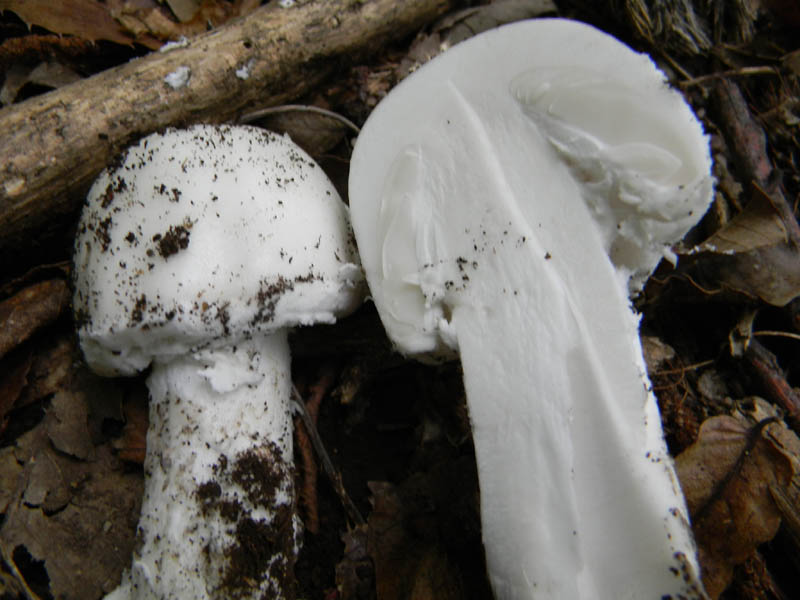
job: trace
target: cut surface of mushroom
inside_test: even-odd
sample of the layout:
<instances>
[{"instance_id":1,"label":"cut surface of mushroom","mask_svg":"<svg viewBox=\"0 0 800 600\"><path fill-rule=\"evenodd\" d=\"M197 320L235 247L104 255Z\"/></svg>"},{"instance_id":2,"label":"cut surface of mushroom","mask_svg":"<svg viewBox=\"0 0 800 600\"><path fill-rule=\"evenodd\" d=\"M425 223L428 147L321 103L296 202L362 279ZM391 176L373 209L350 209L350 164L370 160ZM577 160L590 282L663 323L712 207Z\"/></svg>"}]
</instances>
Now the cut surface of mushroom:
<instances>
[{"instance_id":1,"label":"cut surface of mushroom","mask_svg":"<svg viewBox=\"0 0 800 600\"><path fill-rule=\"evenodd\" d=\"M385 328L399 351L428 360L460 354L478 464L483 534L489 575L496 597L506 599L704 598L685 502L663 439L658 408L646 375L638 335L638 317L632 312L627 294L638 289L661 258L701 218L711 199L710 157L704 131L680 95L671 90L651 61L591 26L555 19L521 22L484 33L445 52L401 83L377 106L360 133L352 157L349 187L353 226L370 289Z\"/></svg>"},{"instance_id":2,"label":"cut surface of mushroom","mask_svg":"<svg viewBox=\"0 0 800 600\"><path fill-rule=\"evenodd\" d=\"M361 273L349 225L348 211L322 169L289 139L256 128L202 125L148 136L99 177L91 189L81 217L75 249L74 304L81 346L89 367L103 375L131 375L153 365L147 383L150 393L150 414L145 465L145 491L133 564L110 599L293 598L294 564L299 546L299 523L295 513L291 422L289 410L290 360L287 332L291 326L332 322L356 308L362 300Z\"/></svg>"}]
</instances>

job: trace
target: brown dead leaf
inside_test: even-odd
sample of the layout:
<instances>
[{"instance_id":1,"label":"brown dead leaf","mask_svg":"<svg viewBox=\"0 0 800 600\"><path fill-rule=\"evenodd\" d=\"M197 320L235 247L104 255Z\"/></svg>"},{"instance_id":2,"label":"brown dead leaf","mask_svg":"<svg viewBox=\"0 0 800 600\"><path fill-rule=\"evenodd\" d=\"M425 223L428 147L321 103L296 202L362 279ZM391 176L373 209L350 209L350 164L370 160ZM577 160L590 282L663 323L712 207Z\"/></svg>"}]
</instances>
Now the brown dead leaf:
<instances>
[{"instance_id":1,"label":"brown dead leaf","mask_svg":"<svg viewBox=\"0 0 800 600\"><path fill-rule=\"evenodd\" d=\"M32 363L27 376L27 385L22 391L16 406L24 406L57 392L67 385L72 375L73 363L78 359L79 355L72 336L64 335L50 339L44 340L38 345L32 359Z\"/></svg>"},{"instance_id":2,"label":"brown dead leaf","mask_svg":"<svg viewBox=\"0 0 800 600\"><path fill-rule=\"evenodd\" d=\"M783 67L791 71L793 75L800 76L800 50L794 50L783 57L782 60Z\"/></svg>"},{"instance_id":3,"label":"brown dead leaf","mask_svg":"<svg viewBox=\"0 0 800 600\"><path fill-rule=\"evenodd\" d=\"M118 452L118 456L122 460L143 465L146 453L146 436L149 422L148 415L148 405L146 395L134 395L133 397L127 398L123 404L125 423L121 437L114 441L114 447Z\"/></svg>"},{"instance_id":4,"label":"brown dead leaf","mask_svg":"<svg viewBox=\"0 0 800 600\"><path fill-rule=\"evenodd\" d=\"M775 306L783 306L800 294L800 237L795 223L789 222L793 217L776 204L776 200L759 187L755 186L753 197L743 211L736 216L724 227L699 246L683 254L678 274L689 278L699 287L710 294L726 291L758 299Z\"/></svg>"},{"instance_id":5,"label":"brown dead leaf","mask_svg":"<svg viewBox=\"0 0 800 600\"><path fill-rule=\"evenodd\" d=\"M256 0L236 0L229 2L222 0L204 0L201 4L192 0L191 4L197 5L196 11L189 6L179 8L177 12L173 11L181 22L176 22L167 8L152 0L107 0L108 9L110 13L119 23L123 30L133 36L137 42L152 48L158 48L163 41L176 40L182 36L190 36L205 32L211 27L216 27L235 17L242 16L258 8L260 2ZM185 19L191 11L191 18ZM184 4L186 0L182 1L176 4Z\"/></svg>"},{"instance_id":6,"label":"brown dead leaf","mask_svg":"<svg viewBox=\"0 0 800 600\"><path fill-rule=\"evenodd\" d=\"M497 1L445 15L434 27L434 31L440 34L443 42L449 47L489 29L520 20L538 17L548 14L556 14L557 8L552 0L497 0Z\"/></svg>"},{"instance_id":7,"label":"brown dead leaf","mask_svg":"<svg viewBox=\"0 0 800 600\"><path fill-rule=\"evenodd\" d=\"M5 430L7 414L14 406L27 383L27 379L32 363L32 352L22 348L23 352L13 353L0 362L0 434Z\"/></svg>"},{"instance_id":8,"label":"brown dead leaf","mask_svg":"<svg viewBox=\"0 0 800 600\"><path fill-rule=\"evenodd\" d=\"M769 195L760 188L756 188L757 192L742 212L737 215L722 228L695 249L699 252L708 252L724 254L744 253L761 248L784 244L790 241L790 229L784 222L780 214Z\"/></svg>"},{"instance_id":9,"label":"brown dead leaf","mask_svg":"<svg viewBox=\"0 0 800 600\"><path fill-rule=\"evenodd\" d=\"M794 540L797 546L800 547L800 438L790 429L782 423L778 423L765 429L764 438L791 463L794 475L789 485L783 487L771 488L772 495L781 513L784 525ZM759 398L755 398L753 407L746 415L751 421L777 417L778 411L775 406Z\"/></svg>"},{"instance_id":10,"label":"brown dead leaf","mask_svg":"<svg viewBox=\"0 0 800 600\"><path fill-rule=\"evenodd\" d=\"M351 135L357 135L359 130L357 126L344 117L330 111L315 106L295 105L285 105L261 110L243 117L242 122L246 123L257 122L260 126L275 132L288 134L292 140L312 156L318 157L335 147L349 131Z\"/></svg>"},{"instance_id":11,"label":"brown dead leaf","mask_svg":"<svg viewBox=\"0 0 800 600\"><path fill-rule=\"evenodd\" d=\"M88 409L86 400L81 393L70 391L59 391L53 398L46 415L44 424L47 434L53 445L59 451L79 459L85 460L90 458L93 454L94 449L88 428Z\"/></svg>"},{"instance_id":12,"label":"brown dead leaf","mask_svg":"<svg viewBox=\"0 0 800 600\"><path fill-rule=\"evenodd\" d=\"M114 19L103 4L95 0L62 0L56 3L49 0L0 0L0 11L9 10L13 12L29 26L36 25L54 33L73 35L90 41L105 40L128 46L134 41Z\"/></svg>"},{"instance_id":13,"label":"brown dead leaf","mask_svg":"<svg viewBox=\"0 0 800 600\"><path fill-rule=\"evenodd\" d=\"M9 505L16 497L16 492L23 469L22 465L17 460L13 447L7 447L0 450L0 514L5 514Z\"/></svg>"},{"instance_id":14,"label":"brown dead leaf","mask_svg":"<svg viewBox=\"0 0 800 600\"><path fill-rule=\"evenodd\" d=\"M47 514L52 514L63 509L72 498L71 486L80 482L79 471L80 465L56 454L49 447L42 445L36 452L29 462L26 469L26 486L21 500L26 506L39 508Z\"/></svg>"},{"instance_id":15,"label":"brown dead leaf","mask_svg":"<svg viewBox=\"0 0 800 600\"><path fill-rule=\"evenodd\" d=\"M371 600L375 598L375 576L373 563L367 552L368 538L368 526L360 525L342 534L342 540L345 545L344 555L342 559L336 566L336 584L340 600Z\"/></svg>"},{"instance_id":16,"label":"brown dead leaf","mask_svg":"<svg viewBox=\"0 0 800 600\"><path fill-rule=\"evenodd\" d=\"M128 566L134 542L135 524L138 518L142 488L142 477L124 472L108 446L98 447L95 459L90 462L77 461L48 449L48 439L35 429L36 445L27 450L33 453L24 466L27 489L20 490L16 499L11 502L0 530L0 544L15 561L15 565L25 578L30 574L27 568L32 563L40 563L39 576L50 582L46 589L40 591L40 597L73 598L98 598L118 585L121 570Z\"/></svg>"},{"instance_id":17,"label":"brown dead leaf","mask_svg":"<svg viewBox=\"0 0 800 600\"><path fill-rule=\"evenodd\" d=\"M6 300L0 303L0 358L26 340L36 331L56 319L67 306L69 301L69 293L66 283L62 280L51 280L32 285Z\"/></svg>"},{"instance_id":18,"label":"brown dead leaf","mask_svg":"<svg viewBox=\"0 0 800 600\"><path fill-rule=\"evenodd\" d=\"M81 76L65 65L57 62L42 62L37 65L31 66L20 64L14 64L7 70L4 82L0 92L0 103L7 105L13 103L24 86L28 84L35 84L46 88L55 89L74 82L80 80Z\"/></svg>"},{"instance_id":19,"label":"brown dead leaf","mask_svg":"<svg viewBox=\"0 0 800 600\"><path fill-rule=\"evenodd\" d=\"M173 14L182 22L187 22L192 20L195 16L200 8L201 1L197 0L165 0Z\"/></svg>"},{"instance_id":20,"label":"brown dead leaf","mask_svg":"<svg viewBox=\"0 0 800 600\"><path fill-rule=\"evenodd\" d=\"M465 597L465 591L459 571L451 564L446 553L439 540L430 500L424 492L424 487L416 488L421 482L412 480L406 482L401 490L389 482L370 482L369 487L372 493L373 511L368 519L369 533L368 549L375 565L376 588L378 600L458 600Z\"/></svg>"},{"instance_id":21,"label":"brown dead leaf","mask_svg":"<svg viewBox=\"0 0 800 600\"><path fill-rule=\"evenodd\" d=\"M434 27L431 34L420 34L413 42L406 57L402 60L396 71L398 79L402 79L417 68L448 48L482 32L501 25L525 19L539 17L557 12L557 8L551 0L499 0L490 3L453 12L442 18Z\"/></svg>"},{"instance_id":22,"label":"brown dead leaf","mask_svg":"<svg viewBox=\"0 0 800 600\"><path fill-rule=\"evenodd\" d=\"M709 418L702 424L697 441L677 457L676 462L679 477L692 518L706 590L713 599L719 597L731 580L734 566L742 562L751 555L758 545L773 538L781 522L781 514L773 499L771 490L785 488L793 477L792 463L765 436L765 431L777 426L771 418L752 426L742 419L723 415Z\"/></svg>"}]
</instances>

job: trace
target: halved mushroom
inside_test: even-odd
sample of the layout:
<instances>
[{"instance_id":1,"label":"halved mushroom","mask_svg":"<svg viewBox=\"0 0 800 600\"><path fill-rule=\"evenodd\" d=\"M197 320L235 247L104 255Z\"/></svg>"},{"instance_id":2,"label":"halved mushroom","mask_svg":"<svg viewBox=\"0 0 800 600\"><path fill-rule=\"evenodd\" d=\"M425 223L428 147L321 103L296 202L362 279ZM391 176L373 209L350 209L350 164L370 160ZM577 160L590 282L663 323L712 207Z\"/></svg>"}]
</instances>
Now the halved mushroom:
<instances>
[{"instance_id":1,"label":"halved mushroom","mask_svg":"<svg viewBox=\"0 0 800 600\"><path fill-rule=\"evenodd\" d=\"M483 535L490 579L497 598L612 599L704 598L686 507L663 437L658 409L645 372L635 316L627 294L638 289L663 255L700 219L712 197L708 141L691 110L651 61L589 25L557 19L521 22L482 34L435 58L392 91L374 110L358 138L351 162L350 189L352 222L372 296L388 334L400 352L425 359L460 353L479 471Z\"/></svg>"}]
</instances>

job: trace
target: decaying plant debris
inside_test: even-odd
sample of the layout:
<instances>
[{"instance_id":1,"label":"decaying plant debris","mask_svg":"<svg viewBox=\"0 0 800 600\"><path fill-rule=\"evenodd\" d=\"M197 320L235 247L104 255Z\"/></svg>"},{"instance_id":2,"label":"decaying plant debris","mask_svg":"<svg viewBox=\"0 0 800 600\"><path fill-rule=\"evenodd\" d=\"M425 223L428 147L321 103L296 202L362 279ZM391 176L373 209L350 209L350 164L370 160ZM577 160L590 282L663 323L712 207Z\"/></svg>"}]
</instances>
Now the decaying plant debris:
<instances>
[{"instance_id":1,"label":"decaying plant debris","mask_svg":"<svg viewBox=\"0 0 800 600\"><path fill-rule=\"evenodd\" d=\"M800 420L799 369L800 321L798 124L800 120L800 20L796 3L785 0L612 0L608 2L501 0L493 3L430 2L438 7L398 38L370 45L373 54L326 63L311 86L248 91L253 103L215 112L200 98L172 107L168 120L148 125L132 104L120 117L125 140L145 135L148 127L233 118L276 104L289 104L258 118L271 127L289 131L318 160L346 198L348 159L354 132L385 93L418 65L476 31L521 18L556 15L587 21L653 57L692 104L710 134L718 185L713 209L678 249L679 265L662 264L637 301L650 377L660 402L666 432L692 512L709 594L722 598L791 598L800 584ZM420 366L393 353L371 304L336 325L299 331L292 339L295 384L308 402L314 429L297 435L302 510L309 525L297 569L300 598L490 598L480 542L477 481L458 364ZM114 588L131 555L141 494L143 433L146 428L146 394L142 379L99 380L81 364L67 305L72 237L82 188L66 176L51 182L47 199L24 206L32 215L22 236L4 229L0 249L0 598L97 598ZM25 10L24 3L0 0L0 67L5 77L0 99L14 103L0 111L0 120L49 96L36 96L77 76L86 77L211 26L224 30L227 18L250 15L259 2L242 0L144 2L63 0L64 12L46 21ZM0 154L28 162L38 149L0 137ZM293 10L317 2L275 3L271 10ZM101 167L113 157L106 151L99 157L76 157ZM66 17L79 9L92 16L78 23ZM340 31L332 19L323 28L333 40ZM9 214L10 202L0 194L0 215ZM313 445L325 447L326 458L314 453ZM371 39L366 15L359 24ZM0 175L0 189L14 184Z\"/></svg>"}]
</instances>

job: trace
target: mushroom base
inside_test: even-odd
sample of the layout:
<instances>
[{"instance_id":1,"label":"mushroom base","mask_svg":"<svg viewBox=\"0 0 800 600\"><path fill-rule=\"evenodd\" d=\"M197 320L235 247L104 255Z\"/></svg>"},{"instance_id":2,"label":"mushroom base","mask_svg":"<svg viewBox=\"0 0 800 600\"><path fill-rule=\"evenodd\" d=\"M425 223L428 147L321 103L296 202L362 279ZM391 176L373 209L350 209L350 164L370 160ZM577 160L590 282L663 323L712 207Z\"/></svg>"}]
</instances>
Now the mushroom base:
<instances>
[{"instance_id":1,"label":"mushroom base","mask_svg":"<svg viewBox=\"0 0 800 600\"><path fill-rule=\"evenodd\" d=\"M292 441L289 402L290 385L289 350L285 331L271 336L248 340L224 348L201 351L163 363L156 363L148 380L151 397L145 468L146 486L138 532L139 541L130 570L125 573L121 586L106 598L167 599L294 598L293 569L299 547L299 522L295 514L295 496L292 474Z\"/></svg>"}]
</instances>

